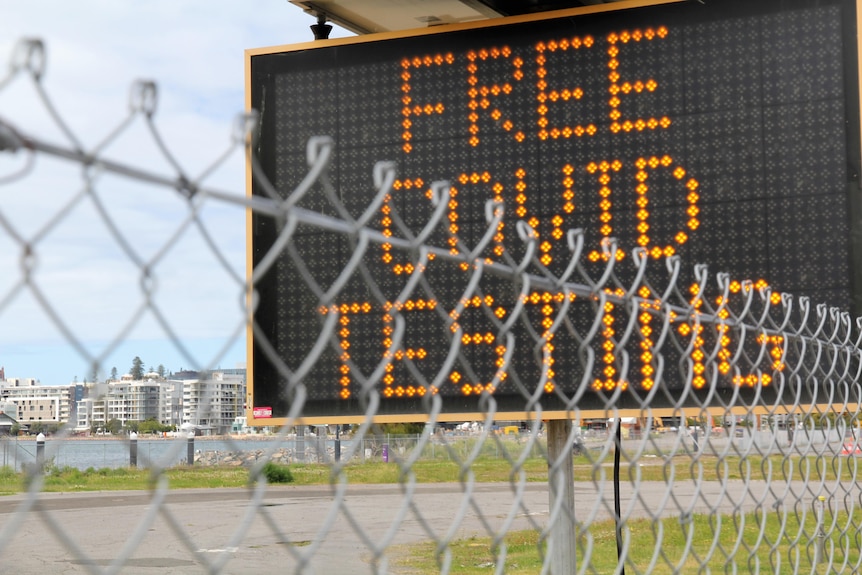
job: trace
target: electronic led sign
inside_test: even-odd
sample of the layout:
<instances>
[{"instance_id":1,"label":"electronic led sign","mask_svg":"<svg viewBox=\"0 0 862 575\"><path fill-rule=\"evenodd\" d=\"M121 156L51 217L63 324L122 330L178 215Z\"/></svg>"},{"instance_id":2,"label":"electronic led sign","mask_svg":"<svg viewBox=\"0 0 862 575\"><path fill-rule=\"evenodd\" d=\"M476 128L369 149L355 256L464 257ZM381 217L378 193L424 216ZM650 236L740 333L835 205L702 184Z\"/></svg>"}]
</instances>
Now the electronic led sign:
<instances>
[{"instance_id":1,"label":"electronic led sign","mask_svg":"<svg viewBox=\"0 0 862 575\"><path fill-rule=\"evenodd\" d=\"M465 253L487 232L486 203L495 199L506 211L482 257L485 262L518 263L526 250L516 225L526 221L539 237L537 258L551 273L560 274L569 262L568 229L585 230L584 269L597 277L608 263L603 238L617 238L618 274L633 273L632 249L642 247L651 259L650 280L637 294L649 302L668 281L664 259L674 255L682 260L681 297L699 296L694 264L731 275L731 297L744 291L743 279L785 293L859 312L854 276L858 255L851 239L851 214L858 211L859 121L855 1L728 0L565 11L492 23L248 51L248 105L261 113L259 157L267 178L286 196L306 176L306 142L313 136L330 135L337 145L329 176L340 202L357 218L375 195L371 171L379 159L397 163L398 181L370 225L392 238L420 232L432 213L431 182L447 179L451 186L445 219L426 242L455 254ZM609 300L602 308L561 292L522 289L508 278L485 274L474 291L466 293L475 269L442 258L425 263L425 280L397 310L406 323L402 347L392 353L393 306L418 262L389 243L373 244L333 306L321 307L317 296L335 282L355 248L345 236L302 224L274 267L254 285L260 298L254 321L284 365L292 370L303 362L329 314L337 314L337 339L304 380L309 395L302 414L305 421L345 421L363 416L362 379L383 368L376 386L382 419L414 421L423 412L422 397L439 393L449 419L481 413L480 399L490 393L503 413L523 412L530 396L552 412L586 382L583 404L619 388L644 394L655 386L703 388L705 356L718 345L718 366L727 388L766 388L783 366L783 342L776 336L765 344L772 351L747 373L733 374L728 364L734 333L700 333L703 327L686 321L674 326L675 344L656 350L654 315L641 313L627 351L632 363L622 379L615 344L630 312ZM256 336L252 338L249 409L267 407L264 425L283 421L293 400L283 378ZM255 265L273 245L280 224L264 214L250 219L250 258ZM590 344L596 359L587 375L578 336L588 332L598 313L603 326ZM321 185L298 206L338 216ZM441 385L431 385L452 348L453 333L460 339L461 355ZM562 303L568 304L572 330L548 334ZM501 329L517 306L525 311L504 338ZM664 354L666 370L657 383L655 352ZM696 374L687 384L678 372L683 363Z\"/></svg>"}]
</instances>

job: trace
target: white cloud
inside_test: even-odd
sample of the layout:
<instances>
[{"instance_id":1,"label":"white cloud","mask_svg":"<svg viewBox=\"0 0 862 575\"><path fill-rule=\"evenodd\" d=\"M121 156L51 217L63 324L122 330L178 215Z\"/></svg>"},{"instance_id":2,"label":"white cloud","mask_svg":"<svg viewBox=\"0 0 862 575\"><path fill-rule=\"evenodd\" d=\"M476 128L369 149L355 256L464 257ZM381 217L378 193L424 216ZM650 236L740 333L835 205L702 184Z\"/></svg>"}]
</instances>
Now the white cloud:
<instances>
[{"instance_id":1,"label":"white cloud","mask_svg":"<svg viewBox=\"0 0 862 575\"><path fill-rule=\"evenodd\" d=\"M226 271L197 228L184 223L189 213L189 203L173 190L107 174L95 175L95 195L78 196L87 184L80 165L39 155L32 171L14 182L3 179L26 164L27 152L14 154L0 153L0 215L12 229L0 228L0 364L9 376L36 377L44 383L66 383L87 373L83 360L48 317L49 310L58 315L90 355L101 356L111 349L118 334L124 342L103 361L103 372L116 365L122 373L135 355L177 371L216 362L230 367L245 360L243 343L232 339L236 326L242 323L242 286L234 279L245 275L245 216L240 206L205 200L200 219L231 268ZM11 58L19 37L42 38L46 48L44 87L64 122L88 151L124 122L128 114L130 88L137 79L151 79L158 83L157 129L186 174L193 179L229 146L233 122L244 106L244 49L310 41L313 19L284 0L119 2L104 0L84 0L77 2L0 0L0 63ZM37 138L71 148L72 143L56 125L25 74L0 89L0 119ZM104 151L106 157L169 177L177 174L158 148L141 117ZM143 265L153 265L156 284L151 303L169 319L171 333L181 338L199 365L190 365L149 311L130 331L123 328L146 298L141 282ZM243 151L237 150L204 184L244 196L245 179ZM28 247L34 254L31 282L48 300L47 310L21 282L23 254ZM135 253L130 258L93 203L94 196L102 202L112 223ZM212 354L233 341L233 350L222 358ZM0 64L0 83L6 72ZM332 36L349 34L336 29Z\"/></svg>"}]
</instances>

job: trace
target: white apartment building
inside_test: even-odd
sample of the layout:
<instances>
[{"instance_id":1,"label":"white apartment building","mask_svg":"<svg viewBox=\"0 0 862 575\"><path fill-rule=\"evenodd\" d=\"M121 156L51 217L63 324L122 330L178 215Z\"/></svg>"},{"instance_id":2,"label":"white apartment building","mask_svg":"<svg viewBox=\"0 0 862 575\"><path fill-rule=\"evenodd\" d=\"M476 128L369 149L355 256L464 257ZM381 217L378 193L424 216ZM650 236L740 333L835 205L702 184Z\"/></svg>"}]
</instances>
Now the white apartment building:
<instances>
[{"instance_id":1,"label":"white apartment building","mask_svg":"<svg viewBox=\"0 0 862 575\"><path fill-rule=\"evenodd\" d=\"M98 398L88 397L77 402L77 408L76 431L86 431L93 427L100 428L104 428L107 422L106 413L106 402L104 398Z\"/></svg>"},{"instance_id":2,"label":"white apartment building","mask_svg":"<svg viewBox=\"0 0 862 575\"><path fill-rule=\"evenodd\" d=\"M116 419L125 425L126 421L135 421L140 422L152 419L159 420L159 401L161 382L148 380L146 381L125 381L108 383L109 391L107 398L107 420Z\"/></svg>"},{"instance_id":3,"label":"white apartment building","mask_svg":"<svg viewBox=\"0 0 862 575\"><path fill-rule=\"evenodd\" d=\"M175 426L179 428L183 422L183 381L173 380L161 382L159 400L159 420L162 424Z\"/></svg>"},{"instance_id":4,"label":"white apartment building","mask_svg":"<svg viewBox=\"0 0 862 575\"><path fill-rule=\"evenodd\" d=\"M213 372L208 379L132 381L128 379L104 384L90 385L88 396L77 403L76 429L82 431L105 426L108 421L115 419L122 423L155 419L163 424L185 429L192 429L201 434L230 434L235 418L244 415L245 375Z\"/></svg>"},{"instance_id":5,"label":"white apartment building","mask_svg":"<svg viewBox=\"0 0 862 575\"><path fill-rule=\"evenodd\" d=\"M130 421L144 421L150 419L160 420L160 396L163 382L149 380L143 381L132 381L126 379L104 384L91 384L88 388L88 396L78 402L76 430L82 431L105 426L108 421L115 419L124 425Z\"/></svg>"},{"instance_id":6,"label":"white apartment building","mask_svg":"<svg viewBox=\"0 0 862 575\"><path fill-rule=\"evenodd\" d=\"M236 417L244 416L245 375L220 372L213 372L207 380L188 380L183 382L183 428L193 428L196 432L206 435L230 433Z\"/></svg>"},{"instance_id":7,"label":"white apartment building","mask_svg":"<svg viewBox=\"0 0 862 575\"><path fill-rule=\"evenodd\" d=\"M65 423L69 421L74 410L74 385L66 386L47 386L39 385L37 380L30 378L23 379L17 378L10 378L0 382L0 400L15 404L16 410L15 419L24 425L33 422L56 423Z\"/></svg>"}]
</instances>

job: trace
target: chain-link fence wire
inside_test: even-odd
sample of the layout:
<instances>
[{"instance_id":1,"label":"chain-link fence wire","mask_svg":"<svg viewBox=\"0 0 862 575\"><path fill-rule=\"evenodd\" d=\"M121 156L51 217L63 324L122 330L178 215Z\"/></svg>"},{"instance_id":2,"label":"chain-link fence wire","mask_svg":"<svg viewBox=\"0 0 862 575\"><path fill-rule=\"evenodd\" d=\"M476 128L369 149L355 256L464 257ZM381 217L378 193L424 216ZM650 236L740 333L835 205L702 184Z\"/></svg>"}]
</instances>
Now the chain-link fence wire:
<instances>
[{"instance_id":1,"label":"chain-link fence wire","mask_svg":"<svg viewBox=\"0 0 862 575\"><path fill-rule=\"evenodd\" d=\"M442 181L429 187L429 218L418 228L402 220L391 197L397 166L382 161L373 169L374 200L356 213L344 204L326 171L337 150L326 136L308 142L308 174L297 187L285 191L272 184L251 152L251 173L262 193L254 196L207 186L207 179L232 154L254 150L255 113L242 115L231 132L228 149L195 177L185 171L160 134L156 121L157 89L151 81L133 85L127 116L96 145L86 148L58 111L44 86L45 52L40 40L19 42L0 89L29 81L35 105L46 111L64 139L56 144L30 135L11 109L0 117L0 188L27 184L43 158L57 158L79 167L70 186L79 190L37 230L26 232L0 208L0 230L18 255L18 268L0 292L0 319L24 293L32 297L70 347L102 374L105 360L148 315L192 366L205 371L217 365L225 350L252 328L256 344L280 378L289 406L286 423L255 458L246 497L215 553L208 552L196 527L183 520L184 504L170 501L166 471L185 452L185 440L146 460L154 485L124 542L103 562L104 550L64 522L43 493L44 467L29 466L28 492L5 514L0 532L0 554L8 564L18 561L19 532L34 518L80 572L112 573L135 568L135 555L157 521L168 529L191 568L210 573L245 572L236 556L266 537L280 544L268 553L278 572L327 572L349 560L349 572L415 572L404 544L426 541L431 572L464 572L463 539L486 552L480 570L518 573L526 560L534 573L807 572L853 573L859 570L862 517L858 478L860 327L847 313L773 291L768 285L737 280L696 267L692 287L683 288L678 257L654 264L643 250L635 250L622 263L615 240L605 240L599 261L586 261L581 230L568 230L569 263L556 274L537 255L538 234L520 222L521 256L490 256L504 209L498 201L487 203L485 230L472 245L445 226L451 187ZM316 506L307 538L297 538L292 517L267 502L277 493L260 472L268 459L306 460L309 443L289 435L304 416L318 366L344 350L342 292L350 282L362 282L372 298L392 316L387 350L366 369L356 357L342 362L366 411L336 461L324 441L310 445L330 477L323 506ZM38 273L43 240L88 202L137 275L136 307L121 328L97 351L64 316ZM158 264L190 230L198 233L234 288L242 310L221 351L203 362L194 356L156 293ZM458 428L470 441L457 443L437 429L444 407L439 391L455 367L477 384L467 330L458 321L468 306L480 311L501 344L492 381L482 383L477 405L483 421ZM173 233L146 256L116 222L100 191L105 174L131 184L144 182L181 198L186 212ZM255 318L258 280L277 267L289 269L319 322L315 341L287 354L270 342ZM201 213L215 203L273 219L277 238L246 279L215 240ZM402 362L424 406L425 432L407 443L379 439L373 421L380 414L385 378L395 358ZM448 334L448 349L431 373L407 353L405 309L413 301L440 301L438 321ZM350 246L325 284L312 272L298 239L299 230L321 230ZM168 176L134 166L136 158L108 159L114 146L134 123L142 123L169 168ZM381 492L356 492L345 470L368 457L376 458L384 441L399 482ZM443 504L427 503L430 491L417 480L416 464L441 453L458 468ZM401 259L407 273L395 297L387 293L365 255L372 246ZM496 390L505 386L520 395L527 425L514 436L499 433ZM490 451L508 463L507 480L495 486L482 483L482 463ZM462 270L463 285L446 285L428 269L434 261ZM488 301L486 285L507 285L513 294L504 313ZM355 539L354 556L333 558L325 547L342 536ZM555 380L556 362L565 362L574 382ZM568 413L566 424L542 421L547 411ZM196 418L205 419L215 399L204 395ZM322 210L303 207L315 193L326 202ZM38 189L29 191L33 211L43 209ZM544 479L537 483L530 463L541 460ZM373 512L351 497L374 499ZM381 213L389 219L385 231L374 226ZM524 539L531 559L516 554ZM60 446L70 432L61 430L55 444ZM518 357L535 359L528 368Z\"/></svg>"}]
</instances>

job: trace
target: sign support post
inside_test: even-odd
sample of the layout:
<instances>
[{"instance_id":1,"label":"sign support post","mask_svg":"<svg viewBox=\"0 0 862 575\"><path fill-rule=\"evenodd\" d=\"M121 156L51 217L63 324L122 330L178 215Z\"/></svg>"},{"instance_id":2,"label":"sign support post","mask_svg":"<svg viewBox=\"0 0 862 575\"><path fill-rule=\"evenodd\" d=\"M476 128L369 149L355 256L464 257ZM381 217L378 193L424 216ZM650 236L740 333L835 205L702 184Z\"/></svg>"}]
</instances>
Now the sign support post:
<instances>
[{"instance_id":1,"label":"sign support post","mask_svg":"<svg viewBox=\"0 0 862 575\"><path fill-rule=\"evenodd\" d=\"M550 542L551 574L556 575L576 573L576 546L574 516L574 483L572 447L569 442L572 426L571 419L564 420L551 420L547 422L548 457L551 464L548 477L549 487L549 512L551 517L555 517L550 528ZM558 507L558 513L553 514Z\"/></svg>"}]
</instances>

